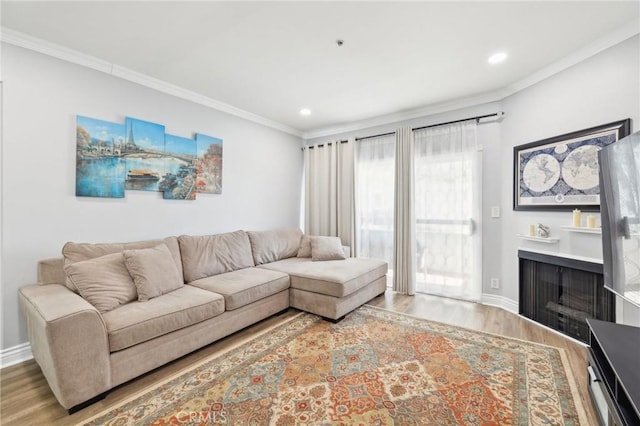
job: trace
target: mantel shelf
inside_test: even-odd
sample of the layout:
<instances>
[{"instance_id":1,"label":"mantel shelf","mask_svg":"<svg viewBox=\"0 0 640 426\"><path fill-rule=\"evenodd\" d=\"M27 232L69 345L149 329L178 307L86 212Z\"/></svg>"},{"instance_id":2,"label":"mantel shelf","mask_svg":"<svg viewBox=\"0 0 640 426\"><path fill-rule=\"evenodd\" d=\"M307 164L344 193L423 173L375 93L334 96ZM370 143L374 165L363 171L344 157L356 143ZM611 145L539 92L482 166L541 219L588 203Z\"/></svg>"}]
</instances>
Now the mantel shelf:
<instances>
[{"instance_id":1,"label":"mantel shelf","mask_svg":"<svg viewBox=\"0 0 640 426\"><path fill-rule=\"evenodd\" d=\"M576 227L566 226L562 226L561 229L571 232L585 233L592 234L601 234L602 232L601 228Z\"/></svg>"},{"instance_id":2,"label":"mantel shelf","mask_svg":"<svg viewBox=\"0 0 640 426\"><path fill-rule=\"evenodd\" d=\"M526 240L544 243L549 244L554 244L559 242L559 238L545 237L541 237L533 236L522 234L517 234L517 237Z\"/></svg>"}]
</instances>

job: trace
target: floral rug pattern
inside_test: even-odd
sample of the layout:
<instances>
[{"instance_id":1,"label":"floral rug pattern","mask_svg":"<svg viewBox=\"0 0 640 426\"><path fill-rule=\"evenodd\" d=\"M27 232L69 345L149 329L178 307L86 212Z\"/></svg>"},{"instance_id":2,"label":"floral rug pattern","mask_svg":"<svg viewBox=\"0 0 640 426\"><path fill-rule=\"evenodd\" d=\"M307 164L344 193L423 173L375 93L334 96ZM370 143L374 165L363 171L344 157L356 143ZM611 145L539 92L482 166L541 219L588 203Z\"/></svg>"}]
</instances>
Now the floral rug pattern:
<instances>
[{"instance_id":1,"label":"floral rug pattern","mask_svg":"<svg viewBox=\"0 0 640 426\"><path fill-rule=\"evenodd\" d=\"M571 383L565 372L560 349L459 328L363 305L336 325L312 315L304 313L231 351L211 359L93 419L87 424L112 425L142 424L152 425L435 425L580 424L578 411L572 397Z\"/></svg>"}]
</instances>

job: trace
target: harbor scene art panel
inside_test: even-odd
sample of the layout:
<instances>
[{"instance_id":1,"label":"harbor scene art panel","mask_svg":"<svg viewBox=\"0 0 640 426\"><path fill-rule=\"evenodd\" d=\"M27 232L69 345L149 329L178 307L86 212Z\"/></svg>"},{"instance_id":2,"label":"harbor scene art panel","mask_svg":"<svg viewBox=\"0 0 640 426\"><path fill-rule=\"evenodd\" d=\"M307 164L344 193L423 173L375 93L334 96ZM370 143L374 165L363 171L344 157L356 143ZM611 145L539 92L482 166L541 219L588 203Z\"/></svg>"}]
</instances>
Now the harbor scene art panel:
<instances>
[{"instance_id":1,"label":"harbor scene art panel","mask_svg":"<svg viewBox=\"0 0 640 426\"><path fill-rule=\"evenodd\" d=\"M222 173L223 143L222 139L196 133L197 149L197 158L195 164L197 172L196 179L196 184L197 192L201 193L218 194L222 194Z\"/></svg>"},{"instance_id":2,"label":"harbor scene art panel","mask_svg":"<svg viewBox=\"0 0 640 426\"><path fill-rule=\"evenodd\" d=\"M90 118L78 115L76 121L76 196L89 197L123 198L125 190L125 161L122 151L125 141L125 125Z\"/></svg>"},{"instance_id":3,"label":"harbor scene art panel","mask_svg":"<svg viewBox=\"0 0 640 426\"><path fill-rule=\"evenodd\" d=\"M197 155L196 140L167 134L165 136L165 173L159 184L159 188L163 193L163 199L196 200L196 169L194 165Z\"/></svg>"},{"instance_id":4,"label":"harbor scene art panel","mask_svg":"<svg viewBox=\"0 0 640 426\"><path fill-rule=\"evenodd\" d=\"M125 123L127 138L124 150L126 157L126 173L125 188L132 190L159 191L159 180L165 173L165 126L129 117L126 117Z\"/></svg>"}]
</instances>

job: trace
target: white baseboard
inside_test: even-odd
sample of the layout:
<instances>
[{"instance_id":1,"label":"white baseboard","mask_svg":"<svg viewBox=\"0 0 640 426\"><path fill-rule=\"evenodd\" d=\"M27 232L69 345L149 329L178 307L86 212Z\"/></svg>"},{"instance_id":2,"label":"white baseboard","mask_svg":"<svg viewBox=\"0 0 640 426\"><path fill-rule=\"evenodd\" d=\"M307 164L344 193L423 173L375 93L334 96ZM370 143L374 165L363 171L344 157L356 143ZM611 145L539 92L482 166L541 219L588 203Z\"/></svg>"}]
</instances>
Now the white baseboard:
<instances>
[{"instance_id":1,"label":"white baseboard","mask_svg":"<svg viewBox=\"0 0 640 426\"><path fill-rule=\"evenodd\" d=\"M26 342L7 349L0 350L0 368L4 368L13 365L32 359L33 357L31 350L30 344Z\"/></svg>"},{"instance_id":2,"label":"white baseboard","mask_svg":"<svg viewBox=\"0 0 640 426\"><path fill-rule=\"evenodd\" d=\"M492 306L499 307L513 313L517 315L519 310L518 302L503 296L484 293L482 295L481 303L487 305Z\"/></svg>"}]
</instances>

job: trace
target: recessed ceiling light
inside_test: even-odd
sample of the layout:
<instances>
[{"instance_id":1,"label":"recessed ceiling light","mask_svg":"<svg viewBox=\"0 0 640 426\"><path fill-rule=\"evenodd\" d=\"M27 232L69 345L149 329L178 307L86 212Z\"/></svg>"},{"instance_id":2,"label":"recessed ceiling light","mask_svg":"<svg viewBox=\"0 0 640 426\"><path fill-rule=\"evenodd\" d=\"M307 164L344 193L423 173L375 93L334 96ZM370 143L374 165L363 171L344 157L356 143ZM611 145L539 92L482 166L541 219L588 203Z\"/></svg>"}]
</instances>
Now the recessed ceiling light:
<instances>
[{"instance_id":1,"label":"recessed ceiling light","mask_svg":"<svg viewBox=\"0 0 640 426\"><path fill-rule=\"evenodd\" d=\"M311 114L311 110L307 108L303 108L298 112L302 115L305 116L309 116Z\"/></svg>"},{"instance_id":2,"label":"recessed ceiling light","mask_svg":"<svg viewBox=\"0 0 640 426\"><path fill-rule=\"evenodd\" d=\"M508 55L504 52L499 52L492 55L488 58L488 62L491 64L497 64L502 62L506 60L507 56Z\"/></svg>"}]
</instances>

